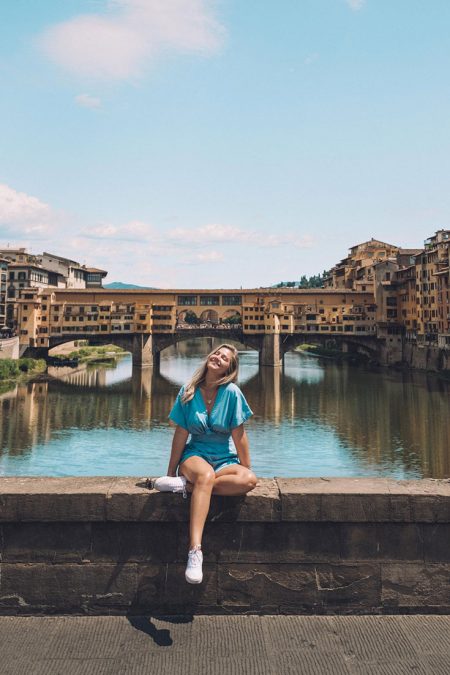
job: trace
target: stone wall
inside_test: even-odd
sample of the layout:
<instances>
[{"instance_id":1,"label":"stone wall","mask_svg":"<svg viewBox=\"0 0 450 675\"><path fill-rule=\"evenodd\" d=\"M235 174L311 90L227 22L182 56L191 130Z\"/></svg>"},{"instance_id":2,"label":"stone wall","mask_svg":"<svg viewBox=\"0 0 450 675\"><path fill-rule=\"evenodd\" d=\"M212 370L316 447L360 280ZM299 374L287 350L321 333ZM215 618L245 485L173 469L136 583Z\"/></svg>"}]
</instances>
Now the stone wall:
<instances>
[{"instance_id":1,"label":"stone wall","mask_svg":"<svg viewBox=\"0 0 450 675\"><path fill-rule=\"evenodd\" d=\"M9 338L1 339L0 342L1 347L0 354L0 359L19 359L19 340L18 336L13 338Z\"/></svg>"},{"instance_id":2,"label":"stone wall","mask_svg":"<svg viewBox=\"0 0 450 675\"><path fill-rule=\"evenodd\" d=\"M0 608L3 614L74 613L186 614L211 613L450 613L450 480L396 481L385 479L261 479L258 488L244 498L213 498L204 539L204 583L193 587L183 580L188 540L187 527L189 498L146 490L140 479L128 478L24 478L0 478L0 541L1 545Z\"/></svg>"}]
</instances>

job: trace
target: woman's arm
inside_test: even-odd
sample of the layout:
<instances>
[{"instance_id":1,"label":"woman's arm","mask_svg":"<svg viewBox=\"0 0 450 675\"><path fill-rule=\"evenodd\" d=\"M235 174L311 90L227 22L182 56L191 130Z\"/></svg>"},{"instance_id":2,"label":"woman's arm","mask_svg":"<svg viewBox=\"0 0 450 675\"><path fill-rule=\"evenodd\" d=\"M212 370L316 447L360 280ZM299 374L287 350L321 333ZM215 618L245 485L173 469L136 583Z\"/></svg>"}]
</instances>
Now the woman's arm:
<instances>
[{"instance_id":1,"label":"woman's arm","mask_svg":"<svg viewBox=\"0 0 450 675\"><path fill-rule=\"evenodd\" d=\"M251 464L250 460L249 445L248 438L243 423L241 425L233 429L231 433L233 441L235 445L237 452L240 464L250 469Z\"/></svg>"},{"instance_id":2,"label":"woman's arm","mask_svg":"<svg viewBox=\"0 0 450 675\"><path fill-rule=\"evenodd\" d=\"M172 443L171 454L168 468L167 475L172 476L176 476L177 468L189 434L187 430L182 427L177 425L174 434Z\"/></svg>"}]
</instances>

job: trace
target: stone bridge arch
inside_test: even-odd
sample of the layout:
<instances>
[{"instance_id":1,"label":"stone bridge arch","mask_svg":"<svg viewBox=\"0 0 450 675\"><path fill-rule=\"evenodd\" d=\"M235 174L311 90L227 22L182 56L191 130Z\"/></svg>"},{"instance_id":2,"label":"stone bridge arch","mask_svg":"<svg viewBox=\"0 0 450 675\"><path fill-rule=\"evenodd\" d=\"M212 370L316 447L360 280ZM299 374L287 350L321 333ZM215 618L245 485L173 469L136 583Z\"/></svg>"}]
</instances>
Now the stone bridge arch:
<instances>
[{"instance_id":1,"label":"stone bridge arch","mask_svg":"<svg viewBox=\"0 0 450 675\"><path fill-rule=\"evenodd\" d=\"M338 334L305 333L292 335L282 337L280 341L280 349L283 355L289 351L293 350L298 346L306 343L320 346L329 349L337 349L342 348L342 353L353 353L363 355L373 360L379 361L380 357L380 346L376 338L372 336L361 336Z\"/></svg>"},{"instance_id":2,"label":"stone bridge arch","mask_svg":"<svg viewBox=\"0 0 450 675\"><path fill-rule=\"evenodd\" d=\"M261 352L262 344L261 336L247 335L240 329L223 329L211 327L209 328L182 330L169 334L153 334L153 359L155 364L159 363L160 355L163 350L180 342L192 339L210 337L218 338L224 343L232 341L237 342L256 351Z\"/></svg>"}]
</instances>

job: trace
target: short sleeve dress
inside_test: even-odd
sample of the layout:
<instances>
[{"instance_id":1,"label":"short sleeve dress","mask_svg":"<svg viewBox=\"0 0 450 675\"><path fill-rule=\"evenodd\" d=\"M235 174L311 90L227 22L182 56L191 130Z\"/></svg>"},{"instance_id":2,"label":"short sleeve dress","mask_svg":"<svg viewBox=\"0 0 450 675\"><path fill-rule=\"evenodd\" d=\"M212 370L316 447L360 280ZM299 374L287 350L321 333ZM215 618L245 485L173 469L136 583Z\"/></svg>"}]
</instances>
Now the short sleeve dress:
<instances>
[{"instance_id":1,"label":"short sleeve dress","mask_svg":"<svg viewBox=\"0 0 450 675\"><path fill-rule=\"evenodd\" d=\"M199 456L209 462L216 472L230 464L239 463L236 450L231 435L231 431L242 424L253 414L244 396L238 386L232 383L219 386L213 407L209 415L199 386L197 387L193 398L187 403L181 402L184 386L180 391L168 418L189 432L190 437L185 447L180 460L180 464L191 456Z\"/></svg>"}]
</instances>

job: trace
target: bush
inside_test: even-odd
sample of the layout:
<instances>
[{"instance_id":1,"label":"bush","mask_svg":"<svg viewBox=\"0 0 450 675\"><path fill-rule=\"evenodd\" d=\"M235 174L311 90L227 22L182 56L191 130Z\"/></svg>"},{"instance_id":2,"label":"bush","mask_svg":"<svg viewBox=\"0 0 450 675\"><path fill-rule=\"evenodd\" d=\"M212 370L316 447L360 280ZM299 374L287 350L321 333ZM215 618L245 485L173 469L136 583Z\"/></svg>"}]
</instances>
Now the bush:
<instances>
[{"instance_id":1,"label":"bush","mask_svg":"<svg viewBox=\"0 0 450 675\"><path fill-rule=\"evenodd\" d=\"M22 358L18 360L18 367L20 371L24 373L33 372L43 372L46 368L46 364L45 360L41 359L26 358Z\"/></svg>"},{"instance_id":2,"label":"bush","mask_svg":"<svg viewBox=\"0 0 450 675\"><path fill-rule=\"evenodd\" d=\"M14 378L18 376L20 372L18 362L12 359L0 359L0 380L6 380Z\"/></svg>"}]
</instances>

